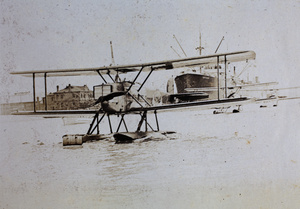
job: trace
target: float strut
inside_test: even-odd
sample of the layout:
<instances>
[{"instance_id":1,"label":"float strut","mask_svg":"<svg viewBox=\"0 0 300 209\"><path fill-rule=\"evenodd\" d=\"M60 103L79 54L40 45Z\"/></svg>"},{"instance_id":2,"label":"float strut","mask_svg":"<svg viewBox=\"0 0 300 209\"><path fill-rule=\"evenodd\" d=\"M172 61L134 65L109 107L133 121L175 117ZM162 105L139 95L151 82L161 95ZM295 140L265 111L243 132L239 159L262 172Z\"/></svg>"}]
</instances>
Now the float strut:
<instances>
[{"instance_id":1,"label":"float strut","mask_svg":"<svg viewBox=\"0 0 300 209\"><path fill-rule=\"evenodd\" d=\"M140 112L141 117L141 121L140 119L136 132L139 132L143 122L146 114L147 114L145 110L142 115Z\"/></svg>"},{"instance_id":2,"label":"float strut","mask_svg":"<svg viewBox=\"0 0 300 209\"><path fill-rule=\"evenodd\" d=\"M153 127L147 122L146 118L143 118L144 121L145 119L146 125L148 125L152 131L154 131ZM142 116L141 112L140 115ZM145 112L146 112L146 111L145 110ZM146 116L145 115L145 117L146 117ZM143 121L142 120L142 122L143 122Z\"/></svg>"},{"instance_id":3,"label":"float strut","mask_svg":"<svg viewBox=\"0 0 300 209\"><path fill-rule=\"evenodd\" d=\"M110 131L112 133L113 133L112 128L111 121L108 113L107 115L109 123Z\"/></svg>"},{"instance_id":4,"label":"float strut","mask_svg":"<svg viewBox=\"0 0 300 209\"><path fill-rule=\"evenodd\" d=\"M157 111L155 110L154 112L156 121L157 129L158 132L159 130L159 125L157 115Z\"/></svg>"},{"instance_id":5,"label":"float strut","mask_svg":"<svg viewBox=\"0 0 300 209\"><path fill-rule=\"evenodd\" d=\"M89 128L87 132L87 134L90 134L91 132L91 130L95 121L97 116L98 116L99 113L97 112L94 117L92 123L91 123Z\"/></svg>"},{"instance_id":6,"label":"float strut","mask_svg":"<svg viewBox=\"0 0 300 209\"><path fill-rule=\"evenodd\" d=\"M105 112L100 119L99 121L98 115L99 117L99 112L97 112L94 117L92 123L91 122L90 127L87 133L88 135L93 133L96 128L97 128L97 132L99 133L99 123L101 122L105 115ZM93 129L93 126L94 124L97 119L97 123Z\"/></svg>"},{"instance_id":7,"label":"float strut","mask_svg":"<svg viewBox=\"0 0 300 209\"><path fill-rule=\"evenodd\" d=\"M147 113L146 111L145 118L145 130L147 133L148 128L147 130L147 123L148 125L147 120Z\"/></svg>"},{"instance_id":8,"label":"float strut","mask_svg":"<svg viewBox=\"0 0 300 209\"><path fill-rule=\"evenodd\" d=\"M121 117L118 127L116 131L117 132L118 132L123 121L124 115L123 113L121 116ZM125 128L127 129L127 127ZM126 125L125 124L125 126L126 126ZM129 131L127 131L127 132L128 132Z\"/></svg>"},{"instance_id":9,"label":"float strut","mask_svg":"<svg viewBox=\"0 0 300 209\"><path fill-rule=\"evenodd\" d=\"M97 115L97 134L99 134L99 115Z\"/></svg>"},{"instance_id":10,"label":"float strut","mask_svg":"<svg viewBox=\"0 0 300 209\"><path fill-rule=\"evenodd\" d=\"M97 123L91 132L92 134L94 132L97 127L97 134L99 134L100 130L99 129L99 125L103 118L104 118L105 114L105 113L101 116L100 121L98 117L99 115L98 113L97 118Z\"/></svg>"},{"instance_id":11,"label":"float strut","mask_svg":"<svg viewBox=\"0 0 300 209\"><path fill-rule=\"evenodd\" d=\"M124 116L123 119L123 123L125 127L127 133L128 131L128 129L126 124L125 121Z\"/></svg>"}]
</instances>

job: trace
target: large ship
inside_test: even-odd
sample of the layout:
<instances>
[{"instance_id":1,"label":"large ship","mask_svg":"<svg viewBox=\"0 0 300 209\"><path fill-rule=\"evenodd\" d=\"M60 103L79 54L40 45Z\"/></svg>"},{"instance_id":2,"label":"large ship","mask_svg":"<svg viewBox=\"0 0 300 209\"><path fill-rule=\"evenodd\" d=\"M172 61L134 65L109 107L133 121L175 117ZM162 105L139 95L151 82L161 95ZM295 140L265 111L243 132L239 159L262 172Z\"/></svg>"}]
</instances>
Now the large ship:
<instances>
[{"instance_id":1,"label":"large ship","mask_svg":"<svg viewBox=\"0 0 300 209\"><path fill-rule=\"evenodd\" d=\"M178 94L179 93L185 93L187 92L186 89L199 88L213 87L217 87L217 79L214 77L208 75L191 73L184 73L186 74L179 75L175 77L175 82Z\"/></svg>"},{"instance_id":2,"label":"large ship","mask_svg":"<svg viewBox=\"0 0 300 209\"><path fill-rule=\"evenodd\" d=\"M195 68L191 68L192 71L188 72L182 72L182 74L175 77L175 79L171 78L168 82L167 87L167 92L172 94L180 100L189 100L187 101L200 100L217 99L217 93L215 90L218 84L217 85L218 80L215 75L203 73L200 67L200 72L196 72ZM199 50L199 54L202 55L202 49L205 49L201 45L201 32L199 37L200 41L200 45L195 50ZM177 38L173 34L173 36L182 50L183 50ZM221 43L225 38L223 37L218 47L219 48ZM181 98L178 97L180 94ZM186 55L184 51L182 52Z\"/></svg>"},{"instance_id":3,"label":"large ship","mask_svg":"<svg viewBox=\"0 0 300 209\"><path fill-rule=\"evenodd\" d=\"M217 84L217 77L205 74L193 72L188 72L178 75L174 78L170 78L167 84L167 92L169 95L169 102L173 103L187 101L206 100L217 99L217 90L216 92Z\"/></svg>"}]
</instances>

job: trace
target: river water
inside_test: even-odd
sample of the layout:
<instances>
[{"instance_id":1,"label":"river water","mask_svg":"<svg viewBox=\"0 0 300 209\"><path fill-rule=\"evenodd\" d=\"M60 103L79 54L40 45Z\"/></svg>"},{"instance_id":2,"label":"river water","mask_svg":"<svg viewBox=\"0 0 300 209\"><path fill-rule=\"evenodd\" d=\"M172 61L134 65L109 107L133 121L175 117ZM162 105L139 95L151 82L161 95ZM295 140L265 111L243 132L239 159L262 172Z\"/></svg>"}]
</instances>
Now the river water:
<instances>
[{"instance_id":1,"label":"river water","mask_svg":"<svg viewBox=\"0 0 300 209\"><path fill-rule=\"evenodd\" d=\"M62 135L73 133L85 133L90 124L65 125L61 119L47 119L25 116L1 116L0 177L0 208L149 208L300 208L300 117L300 100L289 101L280 101L278 107L262 108L258 106L244 107L244 111L237 114L221 114L213 115L211 111L200 111L194 110L182 112L178 111L158 114L161 130L174 130L177 133L129 144L115 144L111 139L95 142L86 143L82 146L69 148L62 146Z\"/></svg>"}]
</instances>

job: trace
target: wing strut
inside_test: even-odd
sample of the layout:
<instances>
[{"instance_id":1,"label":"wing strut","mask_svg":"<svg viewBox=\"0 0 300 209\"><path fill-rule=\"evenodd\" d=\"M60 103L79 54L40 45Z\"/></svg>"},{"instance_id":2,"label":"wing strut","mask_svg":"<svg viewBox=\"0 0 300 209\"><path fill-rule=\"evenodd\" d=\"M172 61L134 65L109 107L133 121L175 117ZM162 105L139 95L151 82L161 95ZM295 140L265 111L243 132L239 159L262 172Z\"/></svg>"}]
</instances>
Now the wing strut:
<instances>
[{"instance_id":1,"label":"wing strut","mask_svg":"<svg viewBox=\"0 0 300 209\"><path fill-rule=\"evenodd\" d=\"M139 92L142 88L143 86L146 82L150 76L154 69L154 68L151 67L151 70L141 85L137 91Z\"/></svg>"},{"instance_id":2,"label":"wing strut","mask_svg":"<svg viewBox=\"0 0 300 209\"><path fill-rule=\"evenodd\" d=\"M47 73L44 73L44 80L45 94L45 98L44 103L45 101L44 108L45 106L45 111L47 111Z\"/></svg>"},{"instance_id":3,"label":"wing strut","mask_svg":"<svg viewBox=\"0 0 300 209\"><path fill-rule=\"evenodd\" d=\"M127 90L128 93L132 87L135 83L140 74L144 68L144 65L139 71L138 73L132 82L130 86Z\"/></svg>"},{"instance_id":4,"label":"wing strut","mask_svg":"<svg viewBox=\"0 0 300 209\"><path fill-rule=\"evenodd\" d=\"M110 74L110 72L107 73L107 74L111 79L115 84L115 81Z\"/></svg>"},{"instance_id":5,"label":"wing strut","mask_svg":"<svg viewBox=\"0 0 300 209\"><path fill-rule=\"evenodd\" d=\"M104 78L102 74L101 74L99 70L97 70L97 72L105 83L107 84L107 82Z\"/></svg>"},{"instance_id":6,"label":"wing strut","mask_svg":"<svg viewBox=\"0 0 300 209\"><path fill-rule=\"evenodd\" d=\"M138 94L138 98L139 97L143 99L143 101L145 101L148 106L151 107L152 105L146 100L148 99L146 99L140 94Z\"/></svg>"},{"instance_id":7,"label":"wing strut","mask_svg":"<svg viewBox=\"0 0 300 209\"><path fill-rule=\"evenodd\" d=\"M131 93L127 92L127 94L133 98L143 109L143 106Z\"/></svg>"},{"instance_id":8,"label":"wing strut","mask_svg":"<svg viewBox=\"0 0 300 209\"><path fill-rule=\"evenodd\" d=\"M36 112L36 108L35 95L35 73L33 73L33 100L34 114Z\"/></svg>"},{"instance_id":9,"label":"wing strut","mask_svg":"<svg viewBox=\"0 0 300 209\"><path fill-rule=\"evenodd\" d=\"M224 56L224 60L225 64L224 62L225 66L225 98L227 98L227 59L225 54Z\"/></svg>"},{"instance_id":10,"label":"wing strut","mask_svg":"<svg viewBox=\"0 0 300 209\"><path fill-rule=\"evenodd\" d=\"M218 90L218 100L220 100L220 77L219 79L220 75L219 77L220 72L218 71L220 71L219 66L220 68L219 63L219 56L217 56L217 80L218 84L217 82Z\"/></svg>"},{"instance_id":11,"label":"wing strut","mask_svg":"<svg viewBox=\"0 0 300 209\"><path fill-rule=\"evenodd\" d=\"M150 71L145 79L137 91L140 92L140 91L148 79L152 73L154 69L154 68L151 67L151 71ZM144 100L147 104L149 106L151 106L151 104L140 94L137 95Z\"/></svg>"},{"instance_id":12,"label":"wing strut","mask_svg":"<svg viewBox=\"0 0 300 209\"><path fill-rule=\"evenodd\" d=\"M137 79L141 73L144 68L144 65L139 71L138 73L129 87L126 92L126 94L127 94L133 98L142 108L144 106L129 92L132 87L135 83ZM147 80L150 76L154 69L152 67L151 70L145 79L140 87L137 91L139 92ZM150 104L142 95L138 94L138 96L139 96L150 106L151 106Z\"/></svg>"},{"instance_id":13,"label":"wing strut","mask_svg":"<svg viewBox=\"0 0 300 209\"><path fill-rule=\"evenodd\" d=\"M220 100L220 87L221 89L220 84L220 65L219 67L220 61L220 56L217 56L217 80L218 96L218 100ZM224 68L225 74L224 83L225 85L224 90L225 90L224 94L221 95L226 98L227 98L227 66L228 68L227 63L227 57L228 56L224 55L224 63L225 67ZM223 56L222 54L221 56Z\"/></svg>"}]
</instances>

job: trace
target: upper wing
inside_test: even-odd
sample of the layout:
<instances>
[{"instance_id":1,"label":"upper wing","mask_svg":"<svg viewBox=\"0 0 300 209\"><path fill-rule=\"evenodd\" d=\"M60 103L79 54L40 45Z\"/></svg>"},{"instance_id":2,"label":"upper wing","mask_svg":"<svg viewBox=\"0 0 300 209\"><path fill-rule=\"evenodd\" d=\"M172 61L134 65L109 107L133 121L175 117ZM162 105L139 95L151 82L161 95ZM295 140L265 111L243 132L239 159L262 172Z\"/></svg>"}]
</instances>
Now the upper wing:
<instances>
[{"instance_id":1,"label":"upper wing","mask_svg":"<svg viewBox=\"0 0 300 209\"><path fill-rule=\"evenodd\" d=\"M255 59L256 55L254 51L239 51L235 52L215 54L188 58L169 60L162 61L129 65L122 65L90 68L72 69L49 70L33 71L27 71L13 72L10 74L16 74L27 75L31 76L33 73L37 76L44 76L45 72L49 76L63 76L86 75L97 75L97 71L103 74L108 74L125 73L138 71L142 68L149 71L152 69L155 70L168 70L178 68L199 66L217 64L219 60L219 64L225 63L225 59L228 62L236 62L248 60Z\"/></svg>"}]
</instances>

